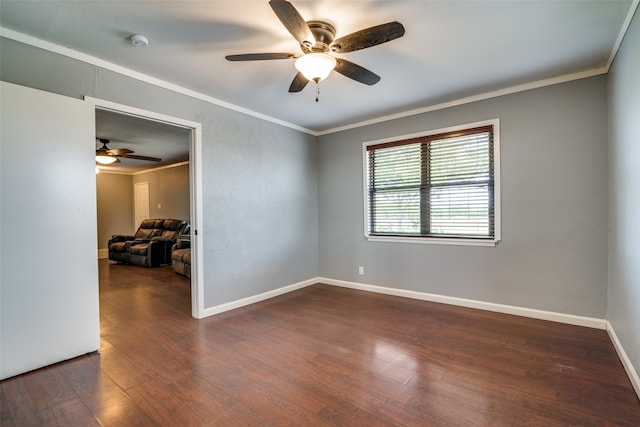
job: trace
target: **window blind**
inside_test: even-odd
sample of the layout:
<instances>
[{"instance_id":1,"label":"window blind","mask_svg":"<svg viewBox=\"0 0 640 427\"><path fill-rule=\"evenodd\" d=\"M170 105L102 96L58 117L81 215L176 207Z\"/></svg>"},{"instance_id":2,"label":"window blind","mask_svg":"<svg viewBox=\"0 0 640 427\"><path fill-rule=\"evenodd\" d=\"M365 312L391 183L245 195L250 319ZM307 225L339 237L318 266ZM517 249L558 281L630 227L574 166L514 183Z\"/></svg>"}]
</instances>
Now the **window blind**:
<instances>
[{"instance_id":1,"label":"window blind","mask_svg":"<svg viewBox=\"0 0 640 427\"><path fill-rule=\"evenodd\" d=\"M367 146L367 173L369 234L374 235L490 239L494 238L494 182L493 125L465 130Z\"/></svg>"}]
</instances>

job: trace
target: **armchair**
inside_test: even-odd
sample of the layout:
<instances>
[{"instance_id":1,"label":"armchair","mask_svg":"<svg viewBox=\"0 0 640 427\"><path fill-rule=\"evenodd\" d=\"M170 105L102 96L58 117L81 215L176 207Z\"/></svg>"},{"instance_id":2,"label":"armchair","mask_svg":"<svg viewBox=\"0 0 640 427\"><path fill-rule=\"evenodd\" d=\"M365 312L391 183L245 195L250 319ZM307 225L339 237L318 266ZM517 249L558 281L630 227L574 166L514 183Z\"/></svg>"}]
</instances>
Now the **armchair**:
<instances>
[{"instance_id":1,"label":"armchair","mask_svg":"<svg viewBox=\"0 0 640 427\"><path fill-rule=\"evenodd\" d=\"M191 278L191 259L190 236L190 229L189 225L186 225L182 233L178 237L175 244L173 245L171 253L171 261L173 270L179 274Z\"/></svg>"}]
</instances>

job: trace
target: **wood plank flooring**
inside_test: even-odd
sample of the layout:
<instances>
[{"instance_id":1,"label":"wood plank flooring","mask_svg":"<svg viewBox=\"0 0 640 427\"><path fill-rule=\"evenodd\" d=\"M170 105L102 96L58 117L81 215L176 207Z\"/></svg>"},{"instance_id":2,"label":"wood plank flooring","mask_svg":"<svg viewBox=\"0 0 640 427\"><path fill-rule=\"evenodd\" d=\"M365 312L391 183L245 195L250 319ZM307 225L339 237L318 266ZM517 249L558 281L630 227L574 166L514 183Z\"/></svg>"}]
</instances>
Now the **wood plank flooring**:
<instances>
[{"instance_id":1,"label":"wood plank flooring","mask_svg":"<svg viewBox=\"0 0 640 427\"><path fill-rule=\"evenodd\" d=\"M605 331L339 288L320 284L247 307L198 321L190 317L190 283L167 268L150 269L111 264L100 260L101 351L0 382L1 426L466 426L640 426L640 404Z\"/></svg>"}]
</instances>

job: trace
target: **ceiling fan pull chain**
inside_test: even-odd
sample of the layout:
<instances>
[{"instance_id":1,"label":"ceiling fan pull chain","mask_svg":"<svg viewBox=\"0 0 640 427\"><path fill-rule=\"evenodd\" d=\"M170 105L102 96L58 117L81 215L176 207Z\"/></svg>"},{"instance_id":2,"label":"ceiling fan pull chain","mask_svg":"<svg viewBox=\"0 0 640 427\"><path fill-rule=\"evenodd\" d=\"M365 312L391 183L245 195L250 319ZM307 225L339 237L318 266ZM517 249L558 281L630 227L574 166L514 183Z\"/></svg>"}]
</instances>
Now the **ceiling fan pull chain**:
<instances>
[{"instance_id":1,"label":"ceiling fan pull chain","mask_svg":"<svg viewBox=\"0 0 640 427\"><path fill-rule=\"evenodd\" d=\"M319 100L319 92L320 94L319 87L319 80L318 78L314 79L314 80L316 84L316 95L315 102L318 102Z\"/></svg>"}]
</instances>

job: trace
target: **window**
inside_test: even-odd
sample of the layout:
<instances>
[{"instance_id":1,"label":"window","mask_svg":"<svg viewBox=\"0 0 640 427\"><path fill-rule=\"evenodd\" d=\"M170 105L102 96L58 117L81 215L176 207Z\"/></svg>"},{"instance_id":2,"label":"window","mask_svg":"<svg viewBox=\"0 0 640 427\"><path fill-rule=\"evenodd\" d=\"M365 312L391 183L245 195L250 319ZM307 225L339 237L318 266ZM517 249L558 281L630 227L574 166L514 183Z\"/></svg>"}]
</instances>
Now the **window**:
<instances>
[{"instance_id":1,"label":"window","mask_svg":"<svg viewBox=\"0 0 640 427\"><path fill-rule=\"evenodd\" d=\"M434 243L453 243L477 245L494 245L499 239L499 215L498 142L497 134L498 120L440 131L425 135L412 136L401 140L383 141L364 144L365 160L366 229L365 234L368 239L415 241Z\"/></svg>"}]
</instances>

